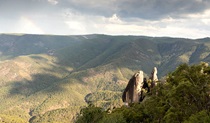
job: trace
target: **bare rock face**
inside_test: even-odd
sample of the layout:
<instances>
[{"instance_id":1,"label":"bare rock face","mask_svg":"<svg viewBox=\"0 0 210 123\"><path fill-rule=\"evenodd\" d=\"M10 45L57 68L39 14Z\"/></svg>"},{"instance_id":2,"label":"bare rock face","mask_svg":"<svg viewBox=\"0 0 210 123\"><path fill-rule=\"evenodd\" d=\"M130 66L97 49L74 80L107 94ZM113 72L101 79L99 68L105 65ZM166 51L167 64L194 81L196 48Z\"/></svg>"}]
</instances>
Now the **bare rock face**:
<instances>
[{"instance_id":1,"label":"bare rock face","mask_svg":"<svg viewBox=\"0 0 210 123\"><path fill-rule=\"evenodd\" d=\"M158 81L157 73L157 69L158 68L154 67L152 72L151 73L151 80L154 81Z\"/></svg>"},{"instance_id":2,"label":"bare rock face","mask_svg":"<svg viewBox=\"0 0 210 123\"><path fill-rule=\"evenodd\" d=\"M140 102L139 101L140 97L141 89L143 85L143 71L138 71L140 72L135 73L129 81L123 93L122 98L123 102L128 103Z\"/></svg>"},{"instance_id":3,"label":"bare rock face","mask_svg":"<svg viewBox=\"0 0 210 123\"><path fill-rule=\"evenodd\" d=\"M143 72L144 71L140 71L135 74L138 84L137 85L137 89L138 95L140 93L142 88L144 79Z\"/></svg>"},{"instance_id":4,"label":"bare rock face","mask_svg":"<svg viewBox=\"0 0 210 123\"><path fill-rule=\"evenodd\" d=\"M150 78L152 82L151 87L154 87L156 84L158 80L157 73L157 69L158 68L154 67L152 73L151 71L151 75Z\"/></svg>"}]
</instances>

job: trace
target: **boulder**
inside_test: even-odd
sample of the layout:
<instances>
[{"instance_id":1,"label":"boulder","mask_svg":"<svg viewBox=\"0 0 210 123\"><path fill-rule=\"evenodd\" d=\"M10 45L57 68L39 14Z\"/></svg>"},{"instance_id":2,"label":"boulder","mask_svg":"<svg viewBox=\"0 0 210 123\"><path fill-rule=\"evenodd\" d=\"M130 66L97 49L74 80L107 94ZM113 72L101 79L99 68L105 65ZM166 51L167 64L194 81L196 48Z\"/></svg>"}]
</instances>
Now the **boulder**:
<instances>
[{"instance_id":1,"label":"boulder","mask_svg":"<svg viewBox=\"0 0 210 123\"><path fill-rule=\"evenodd\" d=\"M123 93L122 98L123 102L126 103L132 103L139 102L141 90L143 85L143 80L144 76L143 75L143 71L138 71L140 72L135 73L129 81Z\"/></svg>"}]
</instances>

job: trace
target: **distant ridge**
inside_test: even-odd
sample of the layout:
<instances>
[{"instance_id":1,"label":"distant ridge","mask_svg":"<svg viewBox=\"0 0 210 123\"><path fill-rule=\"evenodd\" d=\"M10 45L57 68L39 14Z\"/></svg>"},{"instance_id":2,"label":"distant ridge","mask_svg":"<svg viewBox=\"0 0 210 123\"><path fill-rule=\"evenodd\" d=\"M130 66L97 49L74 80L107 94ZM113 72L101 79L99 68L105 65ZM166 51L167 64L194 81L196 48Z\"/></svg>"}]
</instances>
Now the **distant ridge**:
<instances>
[{"instance_id":1,"label":"distant ridge","mask_svg":"<svg viewBox=\"0 0 210 123\"><path fill-rule=\"evenodd\" d=\"M192 64L200 63L201 61L210 63L210 38L196 39L161 37L133 36L113 36L100 34L82 35L76 35L58 36L54 35L8 34L0 34L0 117L4 117L9 122L16 118L22 121L41 122L55 121L66 122L70 119L73 121L75 114L79 111L80 107L86 105L86 102L91 101L106 108L111 105L117 106L121 105L121 94L131 76L137 71L142 70L145 72L145 76L149 75L153 67L157 67L159 78L163 77L169 72L174 70L179 65L183 63Z\"/></svg>"}]
</instances>

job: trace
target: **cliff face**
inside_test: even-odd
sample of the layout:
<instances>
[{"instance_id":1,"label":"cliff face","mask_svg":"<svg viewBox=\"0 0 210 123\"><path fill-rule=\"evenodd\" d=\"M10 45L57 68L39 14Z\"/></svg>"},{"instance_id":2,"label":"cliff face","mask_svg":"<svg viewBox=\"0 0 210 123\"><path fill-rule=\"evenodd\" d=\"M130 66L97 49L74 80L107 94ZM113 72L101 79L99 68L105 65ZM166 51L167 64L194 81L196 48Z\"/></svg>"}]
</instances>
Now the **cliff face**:
<instances>
[{"instance_id":1,"label":"cliff face","mask_svg":"<svg viewBox=\"0 0 210 123\"><path fill-rule=\"evenodd\" d=\"M140 98L141 91L143 84L143 71L138 71L140 72L135 73L129 81L123 93L122 98L123 102L126 103L135 103L139 102Z\"/></svg>"}]
</instances>

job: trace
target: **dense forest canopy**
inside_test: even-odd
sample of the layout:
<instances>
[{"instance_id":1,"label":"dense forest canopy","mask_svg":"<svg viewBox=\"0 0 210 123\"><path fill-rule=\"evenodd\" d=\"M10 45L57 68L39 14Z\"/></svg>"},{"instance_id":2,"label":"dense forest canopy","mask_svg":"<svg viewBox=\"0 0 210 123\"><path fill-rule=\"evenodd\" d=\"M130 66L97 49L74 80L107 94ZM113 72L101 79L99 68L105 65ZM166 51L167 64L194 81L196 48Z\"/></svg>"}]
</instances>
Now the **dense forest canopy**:
<instances>
[{"instance_id":1,"label":"dense forest canopy","mask_svg":"<svg viewBox=\"0 0 210 123\"><path fill-rule=\"evenodd\" d=\"M106 111L105 112L103 108L92 105L82 109L79 114L77 119L77 123L129 123L151 122L158 123L162 122L171 123L178 123L182 122L187 123L204 123L210 122L210 112L209 114L210 106L210 68L207 63L200 63L202 64L189 66L190 65L184 64L180 65L175 71L168 74L165 82L160 82L151 92L147 94L147 96L144 101L138 104L136 103L131 104L129 107L123 106L121 108L117 108L110 110Z\"/></svg>"}]
</instances>

